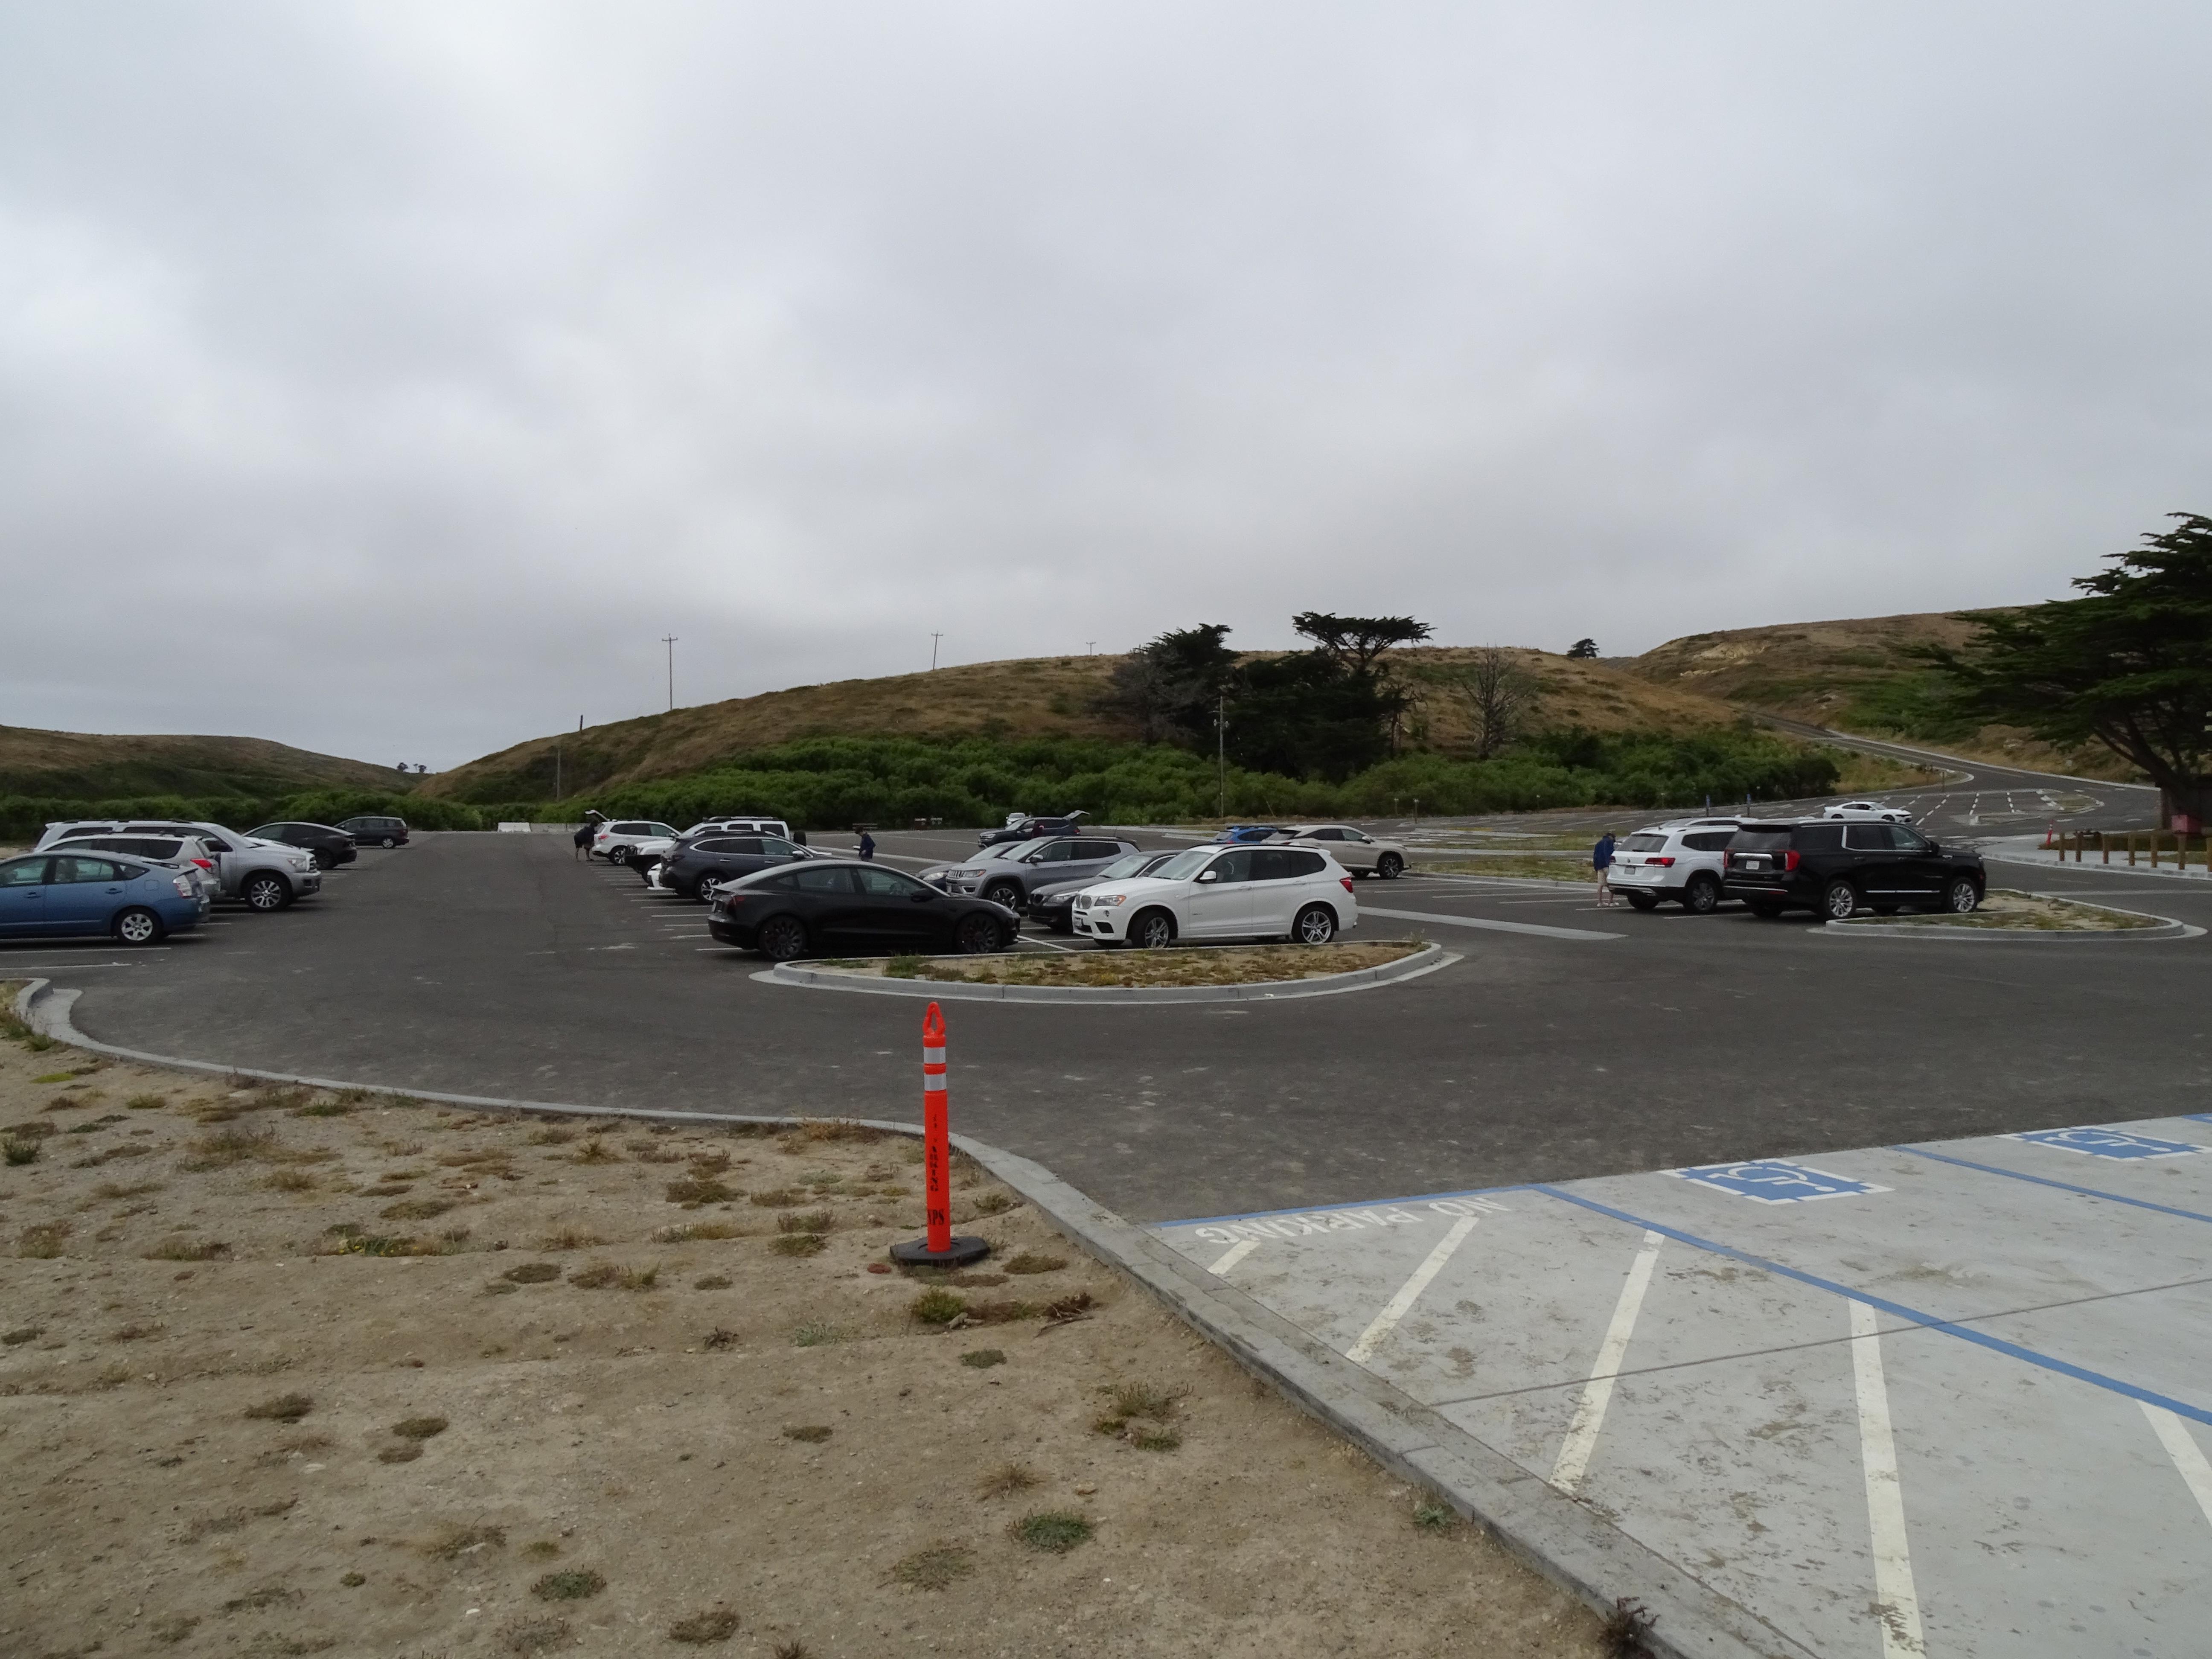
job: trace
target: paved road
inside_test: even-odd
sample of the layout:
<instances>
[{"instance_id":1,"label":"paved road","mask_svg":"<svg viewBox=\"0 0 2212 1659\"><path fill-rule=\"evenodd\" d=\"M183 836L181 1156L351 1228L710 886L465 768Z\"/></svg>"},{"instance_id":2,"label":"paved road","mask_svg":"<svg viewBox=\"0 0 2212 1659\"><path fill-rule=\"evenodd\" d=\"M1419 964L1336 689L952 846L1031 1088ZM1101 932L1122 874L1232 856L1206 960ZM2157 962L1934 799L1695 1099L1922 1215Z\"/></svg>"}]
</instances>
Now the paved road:
<instances>
[{"instance_id":1,"label":"paved road","mask_svg":"<svg viewBox=\"0 0 2212 1659\"><path fill-rule=\"evenodd\" d=\"M960 1127L1036 1158L1136 1219L1200 1216L2049 1126L2212 1107L2211 939L2162 944L1956 945L1830 937L1807 922L1594 909L1583 892L1531 884L1415 877L1360 887L1364 903L1431 920L1370 919L1360 937L1424 932L1465 954L1463 963L1399 988L1276 1005L1085 1009L961 1004L952 1010L953 1103ZM910 1115L917 1105L917 1008L910 1001L771 988L751 978L762 963L714 946L696 908L648 892L625 873L575 863L558 836L433 836L335 873L322 900L270 918L241 915L168 950L131 956L103 945L0 946L0 976L39 972L86 990L77 1018L91 1036L157 1052L419 1088L604 1103L776 1112ZM2117 901L2212 927L2212 889L2088 869L2016 872L2041 889L2139 895ZM885 836L886 851L911 857L972 845L972 836ZM1501 921L1614 936L1577 939L1460 924Z\"/></svg>"}]
</instances>

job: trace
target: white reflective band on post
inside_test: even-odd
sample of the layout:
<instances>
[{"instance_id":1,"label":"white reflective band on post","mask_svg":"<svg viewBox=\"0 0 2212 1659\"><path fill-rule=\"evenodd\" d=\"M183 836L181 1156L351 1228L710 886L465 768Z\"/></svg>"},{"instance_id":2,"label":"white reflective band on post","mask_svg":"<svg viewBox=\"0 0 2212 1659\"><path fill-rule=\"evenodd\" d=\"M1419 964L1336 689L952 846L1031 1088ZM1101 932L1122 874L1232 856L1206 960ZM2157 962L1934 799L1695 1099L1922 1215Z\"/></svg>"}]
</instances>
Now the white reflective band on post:
<instances>
[{"instance_id":1,"label":"white reflective band on post","mask_svg":"<svg viewBox=\"0 0 2212 1659\"><path fill-rule=\"evenodd\" d=\"M947 1092L945 1083L944 1078L926 1078L925 1082L925 1095L941 1094Z\"/></svg>"},{"instance_id":2,"label":"white reflective band on post","mask_svg":"<svg viewBox=\"0 0 2212 1659\"><path fill-rule=\"evenodd\" d=\"M933 1048L925 1047L923 1058L925 1065L932 1065L941 1066L945 1064L945 1051L942 1047Z\"/></svg>"}]
</instances>

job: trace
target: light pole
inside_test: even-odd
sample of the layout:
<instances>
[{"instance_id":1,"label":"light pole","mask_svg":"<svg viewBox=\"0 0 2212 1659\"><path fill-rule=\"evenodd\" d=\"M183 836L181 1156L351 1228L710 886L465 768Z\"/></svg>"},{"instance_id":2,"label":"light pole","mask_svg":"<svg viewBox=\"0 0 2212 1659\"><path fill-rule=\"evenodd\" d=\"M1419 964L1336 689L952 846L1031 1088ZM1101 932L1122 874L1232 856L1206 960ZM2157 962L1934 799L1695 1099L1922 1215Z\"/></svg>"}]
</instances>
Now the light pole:
<instances>
[{"instance_id":1,"label":"light pole","mask_svg":"<svg viewBox=\"0 0 2212 1659\"><path fill-rule=\"evenodd\" d=\"M1225 694L1218 694L1217 710L1218 815L1225 817Z\"/></svg>"},{"instance_id":2,"label":"light pole","mask_svg":"<svg viewBox=\"0 0 2212 1659\"><path fill-rule=\"evenodd\" d=\"M668 648L667 665L668 704L670 713L673 708L673 692L672 672L673 644L678 641L678 636L663 636L662 641Z\"/></svg>"},{"instance_id":3,"label":"light pole","mask_svg":"<svg viewBox=\"0 0 2212 1659\"><path fill-rule=\"evenodd\" d=\"M942 636L942 631L933 631L931 635L933 644L931 672L935 672L938 665L939 643Z\"/></svg>"}]
</instances>

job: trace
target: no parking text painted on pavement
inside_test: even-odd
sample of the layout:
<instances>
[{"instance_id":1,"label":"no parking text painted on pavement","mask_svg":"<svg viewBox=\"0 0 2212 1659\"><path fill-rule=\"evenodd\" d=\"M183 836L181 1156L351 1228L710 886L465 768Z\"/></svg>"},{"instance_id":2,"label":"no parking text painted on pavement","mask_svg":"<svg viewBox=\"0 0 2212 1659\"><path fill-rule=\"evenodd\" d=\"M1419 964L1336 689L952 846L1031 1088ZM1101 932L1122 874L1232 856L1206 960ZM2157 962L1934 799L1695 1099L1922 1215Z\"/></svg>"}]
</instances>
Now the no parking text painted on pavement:
<instances>
[{"instance_id":1,"label":"no parking text painted on pavement","mask_svg":"<svg viewBox=\"0 0 2212 1659\"><path fill-rule=\"evenodd\" d=\"M1166 1224L1156 1231L1181 1252L1598 1512L1690 1575L1821 1655L2179 1658L2204 1653L2212 1611L2212 1135L2205 1119L2174 1118L1281 1212Z\"/></svg>"}]
</instances>

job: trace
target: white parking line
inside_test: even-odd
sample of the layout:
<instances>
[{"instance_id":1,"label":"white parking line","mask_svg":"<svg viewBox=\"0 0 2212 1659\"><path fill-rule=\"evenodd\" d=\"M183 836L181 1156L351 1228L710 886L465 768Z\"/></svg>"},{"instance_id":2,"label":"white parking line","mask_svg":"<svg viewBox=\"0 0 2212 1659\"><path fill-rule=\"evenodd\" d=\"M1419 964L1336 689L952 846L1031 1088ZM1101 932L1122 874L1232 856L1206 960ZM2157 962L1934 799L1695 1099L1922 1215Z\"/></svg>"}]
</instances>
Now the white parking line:
<instances>
[{"instance_id":1,"label":"white parking line","mask_svg":"<svg viewBox=\"0 0 2212 1659\"><path fill-rule=\"evenodd\" d=\"M1260 1241L1253 1238L1245 1238L1234 1244L1211 1264L1207 1270L1215 1276L1224 1276L1246 1256L1257 1248Z\"/></svg>"},{"instance_id":2,"label":"white parking line","mask_svg":"<svg viewBox=\"0 0 2212 1659\"><path fill-rule=\"evenodd\" d=\"M1647 1230L1643 1246L1631 1267L1604 1338L1554 1466L1551 1484L1570 1496L1578 1489L1601 1429L1615 1381L1620 1370L1664 1236Z\"/></svg>"},{"instance_id":3,"label":"white parking line","mask_svg":"<svg viewBox=\"0 0 2212 1659\"><path fill-rule=\"evenodd\" d=\"M1364 1364L1401 1320L1429 1284L1472 1231L1479 1218L1470 1215L1459 1219L1345 1354L1354 1364Z\"/></svg>"},{"instance_id":4,"label":"white parking line","mask_svg":"<svg viewBox=\"0 0 2212 1659\"><path fill-rule=\"evenodd\" d=\"M1616 933L1561 927L1449 915L1363 907L1362 915L1392 920L1425 922L1566 939L1591 941L1616 939L1627 936Z\"/></svg>"},{"instance_id":5,"label":"white parking line","mask_svg":"<svg viewBox=\"0 0 2212 1659\"><path fill-rule=\"evenodd\" d=\"M1876 1609L1881 1628L1883 1659L1921 1659L1926 1653L1909 1552L1900 1485L1875 1310L1856 1299L1849 1301L1852 1351L1874 1566Z\"/></svg>"},{"instance_id":6,"label":"white parking line","mask_svg":"<svg viewBox=\"0 0 2212 1659\"><path fill-rule=\"evenodd\" d=\"M2209 1522L2212 1522L2212 1467L2181 1419L2174 1413L2146 1401L2139 1403L2158 1437Z\"/></svg>"}]
</instances>

